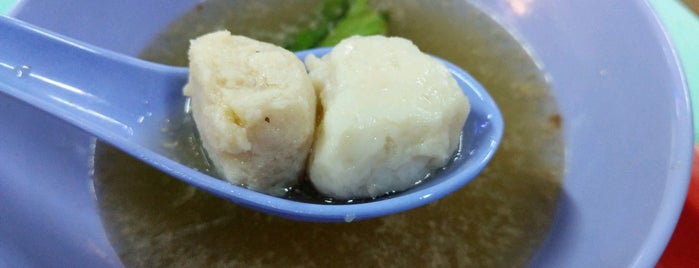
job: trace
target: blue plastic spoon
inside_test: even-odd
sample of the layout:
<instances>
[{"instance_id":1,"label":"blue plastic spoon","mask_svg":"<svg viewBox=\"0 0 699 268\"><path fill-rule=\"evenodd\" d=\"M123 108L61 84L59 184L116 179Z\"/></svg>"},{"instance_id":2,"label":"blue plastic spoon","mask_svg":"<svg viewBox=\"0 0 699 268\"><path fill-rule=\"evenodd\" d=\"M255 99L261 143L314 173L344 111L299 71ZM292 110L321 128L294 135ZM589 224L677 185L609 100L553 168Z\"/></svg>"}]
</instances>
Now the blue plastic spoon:
<instances>
[{"instance_id":1,"label":"blue plastic spoon","mask_svg":"<svg viewBox=\"0 0 699 268\"><path fill-rule=\"evenodd\" d=\"M444 61L471 102L472 110L463 129L462 155L436 176L406 191L372 201L355 204L318 204L301 202L259 193L204 174L171 159L163 145L164 134L162 127L173 111L182 109L186 100L182 93L182 87L187 82L188 72L186 68L167 66L144 61L95 47L36 27L12 18L1 16L0 24L0 92L24 101L82 129L159 169L187 183L246 207L290 219L327 222L360 220L400 212L433 202L462 187L479 174L492 157L500 142L503 131L503 120L499 109L483 87L464 71L452 64ZM310 50L296 53L300 59L311 53L320 56L328 52L328 48ZM13 126L2 126L7 129Z\"/></svg>"}]
</instances>

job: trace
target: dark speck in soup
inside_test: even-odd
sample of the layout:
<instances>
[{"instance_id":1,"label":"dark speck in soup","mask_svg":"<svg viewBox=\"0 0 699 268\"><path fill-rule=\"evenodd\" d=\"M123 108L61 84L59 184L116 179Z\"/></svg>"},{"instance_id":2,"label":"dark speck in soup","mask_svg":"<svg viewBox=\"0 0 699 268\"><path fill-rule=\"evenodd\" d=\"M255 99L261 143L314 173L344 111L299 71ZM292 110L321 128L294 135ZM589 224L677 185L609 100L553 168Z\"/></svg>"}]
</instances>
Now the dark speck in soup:
<instances>
[{"instance_id":1,"label":"dark speck in soup","mask_svg":"<svg viewBox=\"0 0 699 268\"><path fill-rule=\"evenodd\" d=\"M290 221L249 210L225 201L170 177L101 142L96 145L94 182L104 227L114 249L127 267L475 267L510 267L525 266L544 238L552 221L561 187L563 152L561 126L564 122L559 114L544 75L520 43L486 14L465 1L371 1L372 5L389 13L389 34L411 39L424 51L444 58L461 66L479 80L495 98L505 117L506 129L502 145L491 163L479 177L459 191L433 204L395 215L357 222L327 224ZM226 28L232 32L280 44L288 34L314 19L313 8L320 1L238 1L210 0L201 3L174 23L144 51L142 58L174 65L186 65L186 52L189 39L211 31ZM171 137L163 146L180 153L203 171L210 170L196 141L191 121L176 120L183 115L174 115L163 129Z\"/></svg>"}]
</instances>

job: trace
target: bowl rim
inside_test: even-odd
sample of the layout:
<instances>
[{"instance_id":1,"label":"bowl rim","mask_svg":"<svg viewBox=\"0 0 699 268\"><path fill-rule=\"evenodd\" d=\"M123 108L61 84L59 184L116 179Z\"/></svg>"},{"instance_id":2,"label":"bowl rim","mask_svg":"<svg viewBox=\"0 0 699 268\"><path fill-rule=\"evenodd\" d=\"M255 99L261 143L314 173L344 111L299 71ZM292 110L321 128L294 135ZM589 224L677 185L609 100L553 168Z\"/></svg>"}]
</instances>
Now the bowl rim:
<instances>
[{"instance_id":1,"label":"bowl rim","mask_svg":"<svg viewBox=\"0 0 699 268\"><path fill-rule=\"evenodd\" d=\"M690 169L682 165L676 169L668 171L667 177L673 179L666 182L659 212L651 226L650 230L634 260L630 265L640 267L653 265L659 258L673 231L681 210L688 188ZM646 17L652 21L652 34L658 38L667 57L667 65L672 66L671 73L673 77L673 87L677 89L678 108L677 113L678 120L690 123L681 125L673 145L673 161L680 163L691 162L692 156L693 133L691 125L691 110L689 100L689 90L676 51L664 27L650 5L646 0L639 0L635 2ZM14 15L19 10L18 5L10 13ZM19 3L30 2L27 0L23 0Z\"/></svg>"}]
</instances>

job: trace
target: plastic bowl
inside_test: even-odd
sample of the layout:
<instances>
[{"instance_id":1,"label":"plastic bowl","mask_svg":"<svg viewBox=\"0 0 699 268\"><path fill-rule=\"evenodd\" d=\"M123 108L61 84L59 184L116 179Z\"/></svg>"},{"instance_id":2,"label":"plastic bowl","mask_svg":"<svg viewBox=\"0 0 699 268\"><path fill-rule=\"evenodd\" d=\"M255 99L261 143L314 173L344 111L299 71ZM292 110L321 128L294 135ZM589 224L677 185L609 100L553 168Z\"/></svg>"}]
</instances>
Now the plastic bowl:
<instances>
[{"instance_id":1,"label":"plastic bowl","mask_svg":"<svg viewBox=\"0 0 699 268\"><path fill-rule=\"evenodd\" d=\"M692 129L688 93L675 53L649 4L644 1L597 1L573 0L503 1L473 0L475 4L488 12L528 46L534 56L549 74L556 98L561 109L566 152L564 187L555 222L545 242L531 262L533 267L649 267L655 265L672 233L686 194L692 160ZM0 166L0 266L21 267L119 267L121 263L111 247L102 228L89 178L92 137L6 96L0 94L0 158L3 162ZM146 1L24 0L11 12L16 17L72 37L123 53L135 55L174 18L192 8L199 0L176 1L160 0Z\"/></svg>"}]
</instances>

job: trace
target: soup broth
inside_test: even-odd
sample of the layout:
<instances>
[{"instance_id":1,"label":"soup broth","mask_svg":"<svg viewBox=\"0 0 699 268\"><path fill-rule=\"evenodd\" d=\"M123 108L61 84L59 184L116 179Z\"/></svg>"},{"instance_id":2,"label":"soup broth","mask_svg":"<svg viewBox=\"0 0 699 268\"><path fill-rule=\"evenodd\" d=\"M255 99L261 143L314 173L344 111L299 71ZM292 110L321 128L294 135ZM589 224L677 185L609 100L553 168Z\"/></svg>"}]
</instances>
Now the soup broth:
<instances>
[{"instance_id":1,"label":"soup broth","mask_svg":"<svg viewBox=\"0 0 699 268\"><path fill-rule=\"evenodd\" d=\"M489 16L465 1L387 1L371 1L374 7L386 11L389 16L389 35L401 36L412 40L424 51L444 58L464 68L487 88L502 110L506 125L503 141L492 162L477 179L453 194L435 203L399 214L351 223L307 223L288 220L256 212L225 201L175 179L101 142L96 143L94 181L96 194L107 236L125 266L132 267L221 267L225 266L262 267L503 267L524 266L542 242L552 221L561 187L563 150L560 118L544 74L519 42ZM275 43L283 43L290 34L314 20L314 8L321 1L238 1L210 0L202 3L175 22L144 51L142 58L174 65L185 65L189 39L211 31L226 28L232 32ZM182 112L164 126L171 138L165 145L205 170L210 170L197 143L193 123Z\"/></svg>"}]
</instances>

